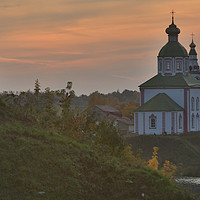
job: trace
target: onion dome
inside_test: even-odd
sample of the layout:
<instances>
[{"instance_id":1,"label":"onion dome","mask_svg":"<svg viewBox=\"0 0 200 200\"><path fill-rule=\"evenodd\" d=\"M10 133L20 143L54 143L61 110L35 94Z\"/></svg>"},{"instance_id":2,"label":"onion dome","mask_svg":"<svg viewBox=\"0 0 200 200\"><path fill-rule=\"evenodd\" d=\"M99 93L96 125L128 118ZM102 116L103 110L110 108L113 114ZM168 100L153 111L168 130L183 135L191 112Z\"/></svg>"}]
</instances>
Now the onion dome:
<instances>
[{"instance_id":1,"label":"onion dome","mask_svg":"<svg viewBox=\"0 0 200 200\"><path fill-rule=\"evenodd\" d=\"M197 55L195 48L196 46L194 42L193 43L193 38L192 41L190 45L189 45L191 49L190 50L189 55Z\"/></svg>"},{"instance_id":2,"label":"onion dome","mask_svg":"<svg viewBox=\"0 0 200 200\"><path fill-rule=\"evenodd\" d=\"M180 29L174 24L174 16L172 16L172 23L166 30L167 35L168 33L168 43L164 46L161 49L158 56L163 57L188 57L188 54L186 50L178 41L178 34L180 33Z\"/></svg>"},{"instance_id":3,"label":"onion dome","mask_svg":"<svg viewBox=\"0 0 200 200\"><path fill-rule=\"evenodd\" d=\"M190 48L195 48L196 46L193 41L193 39L190 45L189 44Z\"/></svg>"},{"instance_id":4,"label":"onion dome","mask_svg":"<svg viewBox=\"0 0 200 200\"><path fill-rule=\"evenodd\" d=\"M174 23L173 20L171 25L169 25L169 26L166 30L166 32L168 35L175 36L179 34L180 33L180 29L178 28L177 27Z\"/></svg>"},{"instance_id":5,"label":"onion dome","mask_svg":"<svg viewBox=\"0 0 200 200\"><path fill-rule=\"evenodd\" d=\"M172 24L170 25L169 26L166 30L165 32L168 34L169 40L170 41L178 41L178 34L180 34L180 29L178 28L177 27L174 23L174 18L172 15Z\"/></svg>"},{"instance_id":6,"label":"onion dome","mask_svg":"<svg viewBox=\"0 0 200 200\"><path fill-rule=\"evenodd\" d=\"M158 56L163 57L188 57L188 54L185 48L178 42L175 42L172 41L168 42L165 46L164 45L161 49Z\"/></svg>"}]
</instances>

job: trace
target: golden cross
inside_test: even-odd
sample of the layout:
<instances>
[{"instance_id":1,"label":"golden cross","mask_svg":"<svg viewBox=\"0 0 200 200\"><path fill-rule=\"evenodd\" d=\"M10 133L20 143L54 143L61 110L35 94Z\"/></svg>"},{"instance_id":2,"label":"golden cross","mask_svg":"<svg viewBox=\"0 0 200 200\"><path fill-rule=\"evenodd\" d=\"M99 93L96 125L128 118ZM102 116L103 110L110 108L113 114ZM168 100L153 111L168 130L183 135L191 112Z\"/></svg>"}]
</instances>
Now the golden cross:
<instances>
[{"instance_id":1,"label":"golden cross","mask_svg":"<svg viewBox=\"0 0 200 200\"><path fill-rule=\"evenodd\" d=\"M169 12L173 15L171 16L174 17L174 14L177 12L174 12L173 8L171 12Z\"/></svg>"},{"instance_id":2,"label":"golden cross","mask_svg":"<svg viewBox=\"0 0 200 200\"><path fill-rule=\"evenodd\" d=\"M174 23L174 15L175 13L173 9L172 10L170 13L172 14L172 23Z\"/></svg>"},{"instance_id":3,"label":"golden cross","mask_svg":"<svg viewBox=\"0 0 200 200\"><path fill-rule=\"evenodd\" d=\"M192 36L192 40L193 40L193 36L196 35L192 33L191 36Z\"/></svg>"}]
</instances>

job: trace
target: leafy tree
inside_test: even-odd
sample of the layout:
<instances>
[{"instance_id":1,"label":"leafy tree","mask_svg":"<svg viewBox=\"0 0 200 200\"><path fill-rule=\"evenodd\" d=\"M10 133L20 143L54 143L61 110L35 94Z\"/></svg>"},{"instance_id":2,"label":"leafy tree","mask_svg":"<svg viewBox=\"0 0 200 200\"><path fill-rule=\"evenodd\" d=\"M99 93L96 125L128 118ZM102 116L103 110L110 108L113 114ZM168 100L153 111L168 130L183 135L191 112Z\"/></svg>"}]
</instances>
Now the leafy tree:
<instances>
[{"instance_id":1,"label":"leafy tree","mask_svg":"<svg viewBox=\"0 0 200 200\"><path fill-rule=\"evenodd\" d=\"M111 122L104 120L102 120L97 126L97 127L94 139L95 143L98 144L107 146L111 151L113 153L119 153L124 148L124 144L122 136L120 134L115 126Z\"/></svg>"},{"instance_id":2,"label":"leafy tree","mask_svg":"<svg viewBox=\"0 0 200 200\"><path fill-rule=\"evenodd\" d=\"M176 172L177 168L177 166L171 162L167 160L165 160L165 163L163 165L162 173L168 177L170 178L174 178L173 177Z\"/></svg>"},{"instance_id":3,"label":"leafy tree","mask_svg":"<svg viewBox=\"0 0 200 200\"><path fill-rule=\"evenodd\" d=\"M132 149L131 145L127 145L129 146L124 146L126 147L122 150L121 155L121 159L127 164L132 167L144 167L146 163L145 162L141 157L141 153L143 152L139 151L135 154L137 155L133 155L132 150Z\"/></svg>"},{"instance_id":4,"label":"leafy tree","mask_svg":"<svg viewBox=\"0 0 200 200\"><path fill-rule=\"evenodd\" d=\"M106 105L107 104L106 99L103 98L101 94L97 91L95 92L90 95L87 107L89 107L93 105Z\"/></svg>"},{"instance_id":5,"label":"leafy tree","mask_svg":"<svg viewBox=\"0 0 200 200\"><path fill-rule=\"evenodd\" d=\"M158 158L157 154L159 153L157 153L159 149L158 147L153 147L153 153L152 160L151 158L148 162L148 166L155 170L158 170L159 163L157 158Z\"/></svg>"},{"instance_id":6,"label":"leafy tree","mask_svg":"<svg viewBox=\"0 0 200 200\"><path fill-rule=\"evenodd\" d=\"M41 89L39 88L41 87L38 79L36 79L35 84L34 93L37 97L39 94Z\"/></svg>"},{"instance_id":7,"label":"leafy tree","mask_svg":"<svg viewBox=\"0 0 200 200\"><path fill-rule=\"evenodd\" d=\"M72 82L68 82L66 88L66 89L61 90L61 92L62 96L60 101L61 105L60 105L62 110L62 114L61 116L62 118L61 129L68 130L69 130L72 125L73 118L74 114L72 110L70 108L72 99L75 97L75 94L73 90L72 89Z\"/></svg>"}]
</instances>

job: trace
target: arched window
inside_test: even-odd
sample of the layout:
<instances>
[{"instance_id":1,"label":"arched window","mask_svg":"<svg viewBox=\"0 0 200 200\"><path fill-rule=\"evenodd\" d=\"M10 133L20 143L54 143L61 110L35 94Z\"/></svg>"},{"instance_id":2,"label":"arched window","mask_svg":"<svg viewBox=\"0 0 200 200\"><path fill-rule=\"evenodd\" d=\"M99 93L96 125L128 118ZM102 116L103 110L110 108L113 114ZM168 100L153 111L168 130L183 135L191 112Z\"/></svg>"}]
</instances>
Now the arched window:
<instances>
[{"instance_id":1,"label":"arched window","mask_svg":"<svg viewBox=\"0 0 200 200\"><path fill-rule=\"evenodd\" d=\"M169 71L170 69L170 62L168 60L166 63L166 70Z\"/></svg>"},{"instance_id":2,"label":"arched window","mask_svg":"<svg viewBox=\"0 0 200 200\"><path fill-rule=\"evenodd\" d=\"M197 96L196 101L196 109L198 112L199 108L199 98Z\"/></svg>"},{"instance_id":3,"label":"arched window","mask_svg":"<svg viewBox=\"0 0 200 200\"><path fill-rule=\"evenodd\" d=\"M194 110L194 97L192 97L191 100L191 108L193 112Z\"/></svg>"},{"instance_id":4,"label":"arched window","mask_svg":"<svg viewBox=\"0 0 200 200\"><path fill-rule=\"evenodd\" d=\"M156 129L156 117L153 113L149 118L149 128L152 129Z\"/></svg>"},{"instance_id":5,"label":"arched window","mask_svg":"<svg viewBox=\"0 0 200 200\"><path fill-rule=\"evenodd\" d=\"M182 129L182 116L183 115L179 114L179 129Z\"/></svg>"},{"instance_id":6,"label":"arched window","mask_svg":"<svg viewBox=\"0 0 200 200\"><path fill-rule=\"evenodd\" d=\"M195 128L195 117L193 113L192 116L192 128Z\"/></svg>"},{"instance_id":7,"label":"arched window","mask_svg":"<svg viewBox=\"0 0 200 200\"><path fill-rule=\"evenodd\" d=\"M179 62L175 63L177 64L176 68L177 70L181 70L181 62Z\"/></svg>"}]
</instances>

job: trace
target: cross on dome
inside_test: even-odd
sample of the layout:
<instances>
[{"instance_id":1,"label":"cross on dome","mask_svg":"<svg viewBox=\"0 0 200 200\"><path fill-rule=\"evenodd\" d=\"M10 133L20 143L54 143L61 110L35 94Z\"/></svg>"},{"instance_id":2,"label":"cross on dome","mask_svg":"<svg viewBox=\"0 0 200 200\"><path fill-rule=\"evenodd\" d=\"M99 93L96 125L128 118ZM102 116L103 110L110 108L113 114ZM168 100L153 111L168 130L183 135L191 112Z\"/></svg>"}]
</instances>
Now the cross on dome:
<instances>
[{"instance_id":1,"label":"cross on dome","mask_svg":"<svg viewBox=\"0 0 200 200\"><path fill-rule=\"evenodd\" d=\"M172 25L174 22L174 14L176 13L172 8L172 11L170 12L172 15Z\"/></svg>"},{"instance_id":2,"label":"cross on dome","mask_svg":"<svg viewBox=\"0 0 200 200\"><path fill-rule=\"evenodd\" d=\"M191 35L192 37L192 41L195 34L192 33Z\"/></svg>"},{"instance_id":3,"label":"cross on dome","mask_svg":"<svg viewBox=\"0 0 200 200\"><path fill-rule=\"evenodd\" d=\"M195 48L196 46L193 41L193 38L195 34L192 33L191 35L192 37L192 41L190 45L188 45L192 48Z\"/></svg>"}]
</instances>

